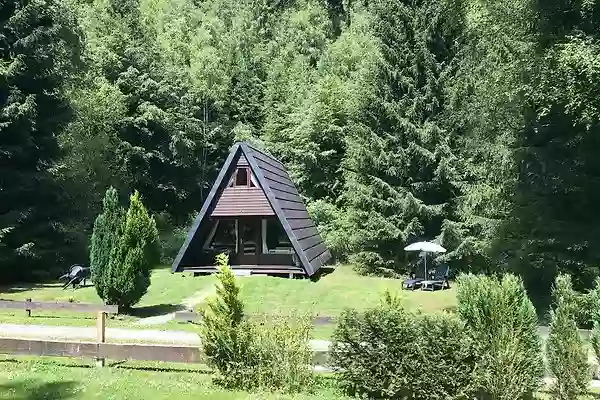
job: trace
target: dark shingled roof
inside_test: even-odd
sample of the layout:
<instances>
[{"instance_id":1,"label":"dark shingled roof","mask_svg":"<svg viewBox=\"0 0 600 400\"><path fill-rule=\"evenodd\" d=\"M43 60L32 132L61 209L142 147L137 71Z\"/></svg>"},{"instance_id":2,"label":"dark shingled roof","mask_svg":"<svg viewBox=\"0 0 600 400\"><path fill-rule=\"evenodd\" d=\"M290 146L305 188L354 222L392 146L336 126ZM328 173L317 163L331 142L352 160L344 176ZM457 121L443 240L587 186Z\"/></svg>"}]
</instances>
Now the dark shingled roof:
<instances>
[{"instance_id":1,"label":"dark shingled roof","mask_svg":"<svg viewBox=\"0 0 600 400\"><path fill-rule=\"evenodd\" d=\"M272 156L244 142L234 144L225 162L186 239L173 263L172 270L177 273L182 270L181 262L187 250L194 238L203 220L207 217L221 195L226 184L225 178L229 176L240 158L244 157L256 177L270 204L288 236L304 270L310 276L314 275L318 270L330 260L331 256L307 211L305 204L285 169L284 165Z\"/></svg>"}]
</instances>

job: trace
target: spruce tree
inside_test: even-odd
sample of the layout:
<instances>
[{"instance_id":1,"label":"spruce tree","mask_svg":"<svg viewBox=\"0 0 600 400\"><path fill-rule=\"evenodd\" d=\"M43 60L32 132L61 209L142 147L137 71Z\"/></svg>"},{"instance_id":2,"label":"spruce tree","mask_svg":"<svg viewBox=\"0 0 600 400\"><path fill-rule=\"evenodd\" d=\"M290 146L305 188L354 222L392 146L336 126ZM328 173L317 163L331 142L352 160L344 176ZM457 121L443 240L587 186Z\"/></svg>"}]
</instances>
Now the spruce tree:
<instances>
[{"instance_id":1,"label":"spruce tree","mask_svg":"<svg viewBox=\"0 0 600 400\"><path fill-rule=\"evenodd\" d=\"M52 171L60 151L55 137L71 119L71 108L64 89L76 67L80 64L81 39L77 25L69 9L56 1L7 0L0 2L0 238L0 273L4 280L33 278L32 270L37 269L46 273L54 268L64 268L64 255L73 251L75 246L68 244L63 225L70 215L67 201L62 200L63 192L57 183Z\"/></svg>"},{"instance_id":2,"label":"spruce tree","mask_svg":"<svg viewBox=\"0 0 600 400\"><path fill-rule=\"evenodd\" d=\"M460 178L457 166L453 138L445 130L440 117L445 105L443 85L451 76L456 43L461 32L464 16L460 3L448 1L412 1L378 0L369 4L373 16L372 27L379 42L382 53L378 67L377 88L371 102L363 110L362 118L353 124L345 162L347 191L346 195L351 223L357 226L352 238L354 247L360 251L352 258L364 272L395 272L404 256L402 249L405 244L418 239L431 240L441 235L445 220L455 219L453 202L459 191L457 182Z\"/></svg>"},{"instance_id":3,"label":"spruce tree","mask_svg":"<svg viewBox=\"0 0 600 400\"><path fill-rule=\"evenodd\" d=\"M158 233L154 219L149 215L140 198L139 194L136 190L130 197L130 205L121 228L121 234L116 245L112 250L104 282L104 298L106 303L117 305L126 310L138 302L146 292L150 284L151 268L160 261L160 251L158 237Z\"/></svg>"},{"instance_id":4,"label":"spruce tree","mask_svg":"<svg viewBox=\"0 0 600 400\"><path fill-rule=\"evenodd\" d=\"M91 276L98 295L105 300L105 277L107 268L109 264L111 253L119 241L120 230L123 224L124 210L119 206L117 190L111 186L106 192L103 202L103 212L96 218L90 243L90 260Z\"/></svg>"}]
</instances>

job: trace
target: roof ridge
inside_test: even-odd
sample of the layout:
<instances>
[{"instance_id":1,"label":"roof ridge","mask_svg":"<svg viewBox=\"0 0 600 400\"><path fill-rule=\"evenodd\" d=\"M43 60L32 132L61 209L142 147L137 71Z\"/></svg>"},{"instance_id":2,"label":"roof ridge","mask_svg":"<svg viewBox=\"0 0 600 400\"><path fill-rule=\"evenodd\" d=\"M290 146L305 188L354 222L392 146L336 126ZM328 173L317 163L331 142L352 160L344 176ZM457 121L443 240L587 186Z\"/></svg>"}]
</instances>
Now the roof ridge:
<instances>
[{"instance_id":1,"label":"roof ridge","mask_svg":"<svg viewBox=\"0 0 600 400\"><path fill-rule=\"evenodd\" d=\"M279 159L272 155L266 152L262 149L260 149L254 146L248 142L243 142L248 148L257 152L271 159L276 161L281 164L284 165Z\"/></svg>"}]
</instances>

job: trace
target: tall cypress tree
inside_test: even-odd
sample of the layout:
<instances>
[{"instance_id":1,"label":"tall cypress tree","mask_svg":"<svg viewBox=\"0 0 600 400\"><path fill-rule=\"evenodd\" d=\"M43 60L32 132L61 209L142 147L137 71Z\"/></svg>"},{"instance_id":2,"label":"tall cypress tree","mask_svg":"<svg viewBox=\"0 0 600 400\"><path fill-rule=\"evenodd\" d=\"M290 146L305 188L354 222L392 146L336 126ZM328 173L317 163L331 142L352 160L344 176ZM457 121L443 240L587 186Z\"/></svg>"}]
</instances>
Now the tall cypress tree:
<instances>
[{"instance_id":1,"label":"tall cypress tree","mask_svg":"<svg viewBox=\"0 0 600 400\"><path fill-rule=\"evenodd\" d=\"M95 220L90 246L90 266L92 279L97 292L101 298L105 299L106 279L107 269L112 251L116 246L119 240L124 217L124 210L119 206L117 190L111 187L106 192L103 202L103 212Z\"/></svg>"},{"instance_id":2,"label":"tall cypress tree","mask_svg":"<svg viewBox=\"0 0 600 400\"><path fill-rule=\"evenodd\" d=\"M464 19L461 4L453 1L413 1L377 0L370 4L373 20L373 29L379 41L382 54L378 67L377 91L372 101L363 111L362 121L353 125L345 165L347 176L347 199L351 221L357 228L352 238L355 247L361 251L353 257L359 268L369 272L390 272L396 270L404 257L402 249L406 243L419 239L433 240L441 234L444 221L454 219L453 201L458 191L456 182L458 178L452 138L443 128L440 116L445 104L443 85L451 74L457 38L461 31Z\"/></svg>"},{"instance_id":3,"label":"tall cypress tree","mask_svg":"<svg viewBox=\"0 0 600 400\"><path fill-rule=\"evenodd\" d=\"M8 0L0 2L0 241L0 269L3 279L30 278L35 267L48 271L61 265L65 249L69 248L61 227L68 214L60 200L61 190L56 184L51 172L59 152L56 137L71 117L70 105L64 94L65 83L79 62L81 42L76 23L69 11L54 0L37 1L27 0L23 1Z\"/></svg>"}]
</instances>

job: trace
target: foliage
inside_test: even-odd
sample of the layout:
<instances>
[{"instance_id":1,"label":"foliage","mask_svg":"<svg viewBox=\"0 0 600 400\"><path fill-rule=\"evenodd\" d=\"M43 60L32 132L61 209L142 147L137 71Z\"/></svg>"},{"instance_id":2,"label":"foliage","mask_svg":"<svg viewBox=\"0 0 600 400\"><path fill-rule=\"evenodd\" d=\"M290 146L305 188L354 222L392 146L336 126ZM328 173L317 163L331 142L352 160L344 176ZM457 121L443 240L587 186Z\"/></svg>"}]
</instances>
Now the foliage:
<instances>
[{"instance_id":1,"label":"foliage","mask_svg":"<svg viewBox=\"0 0 600 400\"><path fill-rule=\"evenodd\" d=\"M55 179L55 164L61 154L55 136L64 129L71 118L71 106L66 93L67 86L79 66L82 47L81 33L70 9L58 1L25 1L7 0L0 4L0 137L0 229L2 233L2 244L0 248L0 273L4 282L14 279L33 279L35 271L55 273L64 268L64 257L82 256L80 243L72 243L69 227L78 208L70 206Z\"/></svg>"},{"instance_id":2,"label":"foliage","mask_svg":"<svg viewBox=\"0 0 600 400\"><path fill-rule=\"evenodd\" d=\"M528 398L539 388L544 370L541 349L541 342L537 332L538 321L535 309L524 288L521 279L509 274L501 278L465 274L457 278L457 314L470 330L479 347L480 357L476 379L481 395L485 398L505 400Z\"/></svg>"},{"instance_id":3,"label":"foliage","mask_svg":"<svg viewBox=\"0 0 600 400\"><path fill-rule=\"evenodd\" d=\"M228 265L228 257L224 254L217 254L215 262L218 267L216 296L208 301L205 307L198 309L202 317L201 330L203 349L208 358L209 364L219 372L218 382L227 388L248 389L262 389L289 392L296 392L307 389L311 386L313 377L309 367L312 359L312 353L308 346L310 327L308 320L300 320L297 324L290 320L268 321L257 324L244 319L244 306L239 297L240 289L232 272Z\"/></svg>"},{"instance_id":4,"label":"foliage","mask_svg":"<svg viewBox=\"0 0 600 400\"><path fill-rule=\"evenodd\" d=\"M205 308L200 310L201 316L201 333L203 350L207 357L209 366L216 368L219 373L219 382L226 387L243 387L248 384L248 369L254 367L258 361L252 358L252 346L253 334L252 327L244 318L243 304L239 298L239 287L231 270L228 266L228 257L224 254L217 254L215 262L219 269L216 275L218 282L216 289L216 298L208 300Z\"/></svg>"},{"instance_id":5,"label":"foliage","mask_svg":"<svg viewBox=\"0 0 600 400\"><path fill-rule=\"evenodd\" d=\"M591 371L588 363L587 350L578 332L575 318L576 304L573 297L562 295L570 289L571 284L569 276L561 275L557 277L554 293L556 300L554 309L551 313L550 333L546 345L546 352L550 371L555 379L552 389L553 398L563 400L576 400L581 394L585 393L591 376Z\"/></svg>"},{"instance_id":6,"label":"foliage","mask_svg":"<svg viewBox=\"0 0 600 400\"><path fill-rule=\"evenodd\" d=\"M90 242L90 265L91 277L98 295L104 299L106 288L107 272L113 250L117 245L120 239L123 220L125 216L124 210L120 207L118 196L116 189L111 187L106 192L103 202L103 212L96 218Z\"/></svg>"},{"instance_id":7,"label":"foliage","mask_svg":"<svg viewBox=\"0 0 600 400\"><path fill-rule=\"evenodd\" d=\"M343 163L346 169L346 196L349 218L354 229L351 238L356 254L351 258L363 272L380 273L401 272L405 262L401 244L440 236L444 220L455 220L452 197L460 191L456 184L460 177L452 144L454 140L439 119L445 103L443 85L446 79L451 79L452 67L465 17L459 2L431 1L404 2L381 0L370 3L373 31L382 51L376 66L377 81L375 85L375 94L359 113L361 117L351 123L346 157Z\"/></svg>"},{"instance_id":8,"label":"foliage","mask_svg":"<svg viewBox=\"0 0 600 400\"><path fill-rule=\"evenodd\" d=\"M361 272L392 275L404 274L411 264L402 249L408 241L436 240L449 250L435 261L447 263L456 271L509 272L521 276L535 305L548 305L551 286L557 273L570 273L576 291L591 289L600 267L597 172L599 63L597 1L542 2L529 0L329 1L113 0L30 0L23 3L9 1L2 4L0 80L0 190L0 262L3 280L44 278L69 264L81 261L107 186L124 193L138 188L148 209L164 218L159 235L168 248L175 248L179 239L169 240L169 231L185 229L202 204L234 138L261 143L285 164L336 258L357 263Z\"/></svg>"},{"instance_id":9,"label":"foliage","mask_svg":"<svg viewBox=\"0 0 600 400\"><path fill-rule=\"evenodd\" d=\"M126 310L138 302L147 291L150 283L151 268L158 264L160 257L160 251L158 239L158 233L154 219L149 215L141 200L137 191L130 196L130 205L121 226L118 240L112 249L104 280L104 291L102 297L106 304L115 304Z\"/></svg>"},{"instance_id":10,"label":"foliage","mask_svg":"<svg viewBox=\"0 0 600 400\"><path fill-rule=\"evenodd\" d=\"M254 325L253 333L255 337L252 347L252 355L258 363L252 370L248 378L252 383L256 387L272 391L281 391L289 393L306 392L314 388L315 379L311 369L313 354L309 346L310 332L313 322L308 318L299 318L295 316L290 316L266 320Z\"/></svg>"},{"instance_id":11,"label":"foliage","mask_svg":"<svg viewBox=\"0 0 600 400\"><path fill-rule=\"evenodd\" d=\"M472 399L476 388L472 383L477 361L476 346L459 320L451 314L421 314L409 312L403 309L400 302L395 297L385 296L386 301L379 307L367 310L361 314L355 310L346 310L342 315L335 330L332 357L332 365L341 369L338 376L345 389L352 395L366 396L370 398L437 399Z\"/></svg>"}]
</instances>

